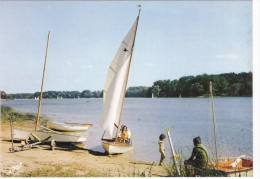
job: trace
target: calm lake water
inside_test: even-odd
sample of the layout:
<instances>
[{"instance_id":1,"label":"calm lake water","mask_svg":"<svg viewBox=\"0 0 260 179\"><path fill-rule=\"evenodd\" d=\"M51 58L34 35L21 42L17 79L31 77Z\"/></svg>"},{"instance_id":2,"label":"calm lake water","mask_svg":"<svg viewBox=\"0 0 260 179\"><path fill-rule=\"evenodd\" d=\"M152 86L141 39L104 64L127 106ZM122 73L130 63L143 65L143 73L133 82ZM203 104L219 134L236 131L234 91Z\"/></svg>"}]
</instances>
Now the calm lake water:
<instances>
[{"instance_id":1,"label":"calm lake water","mask_svg":"<svg viewBox=\"0 0 260 179\"><path fill-rule=\"evenodd\" d=\"M158 149L158 136L162 133L166 134L165 127L170 128L171 135L174 146L177 153L181 154L184 160L190 156L193 146L193 138L197 136L201 136L203 144L207 147L210 156L214 155L211 149L214 149L213 140L212 114L210 107L210 100L207 98L154 98L127 98L124 107L122 124L126 124L132 133L134 146L134 151L131 155L137 160L152 161L158 162L160 157ZM235 156L243 154L253 156L253 136L252 129L253 120L252 97L239 97L235 98L231 98L215 98L214 100L218 139L219 152L219 156ZM100 126L102 107L102 99L64 99L60 100L54 99L43 99L41 114L48 116L51 120L60 121L86 123L92 123L93 125L86 134L88 138L85 144L88 149L99 151L103 151L100 141L103 131ZM3 100L1 105L10 106L17 110L36 113L38 102L37 100L13 100L5 101ZM165 142L167 156L169 157L171 152L168 138Z\"/></svg>"}]
</instances>

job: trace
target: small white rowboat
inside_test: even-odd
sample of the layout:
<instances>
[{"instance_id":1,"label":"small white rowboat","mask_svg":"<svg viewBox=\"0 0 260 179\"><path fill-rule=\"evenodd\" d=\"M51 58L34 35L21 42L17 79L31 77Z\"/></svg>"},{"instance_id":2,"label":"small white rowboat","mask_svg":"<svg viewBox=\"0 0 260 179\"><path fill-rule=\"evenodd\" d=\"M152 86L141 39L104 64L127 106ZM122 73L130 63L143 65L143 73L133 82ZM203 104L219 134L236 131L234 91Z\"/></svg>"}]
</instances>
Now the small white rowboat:
<instances>
[{"instance_id":1,"label":"small white rowboat","mask_svg":"<svg viewBox=\"0 0 260 179\"><path fill-rule=\"evenodd\" d=\"M78 135L76 135L64 134L53 131L53 132L45 130L32 130L18 129L14 129L13 134L14 140L23 141L28 139L29 137L36 136L38 140L44 140L50 136L52 137L48 139L48 141L52 141L53 139L57 142L63 142L68 143L72 142L73 143L80 142L84 142L86 141L86 137Z\"/></svg>"},{"instance_id":2,"label":"small white rowboat","mask_svg":"<svg viewBox=\"0 0 260 179\"><path fill-rule=\"evenodd\" d=\"M91 124L86 124L70 123L62 123L50 121L47 122L47 127L54 130L58 131L71 132L80 131L84 131L89 130L87 129L93 125Z\"/></svg>"}]
</instances>

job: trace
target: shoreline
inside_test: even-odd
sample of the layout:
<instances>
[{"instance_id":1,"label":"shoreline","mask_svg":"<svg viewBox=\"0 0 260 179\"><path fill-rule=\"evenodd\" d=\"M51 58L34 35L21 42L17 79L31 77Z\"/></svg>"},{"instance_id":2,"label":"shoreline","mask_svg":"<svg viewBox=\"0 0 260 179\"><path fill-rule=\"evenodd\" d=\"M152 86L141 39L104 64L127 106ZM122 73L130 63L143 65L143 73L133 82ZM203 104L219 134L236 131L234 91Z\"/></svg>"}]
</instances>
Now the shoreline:
<instances>
[{"instance_id":1,"label":"shoreline","mask_svg":"<svg viewBox=\"0 0 260 179\"><path fill-rule=\"evenodd\" d=\"M158 99L193 99L191 98L198 99L206 99L210 97L208 96L195 96L193 97L152 97L126 97L126 99ZM88 100L86 101L93 99L104 99L102 98L65 98L61 99L51 98L43 98L43 100L75 100ZM0 99L0 104L2 100L3 101L20 101L24 100L33 101L38 101L38 99L28 98L17 98L15 99ZM214 96L214 98L253 98L253 96Z\"/></svg>"},{"instance_id":2,"label":"shoreline","mask_svg":"<svg viewBox=\"0 0 260 179\"><path fill-rule=\"evenodd\" d=\"M6 124L1 124L1 170L1 176L6 177L139 177L144 176L148 177L150 176L155 177L164 176L168 176L167 170L163 167L152 163L133 160L130 154L113 155L109 156L102 153L86 149L78 148L71 149L58 146L53 151L49 149L49 146L40 145L39 147L14 153L9 152L9 148L11 148L10 133L10 127ZM20 143L14 143L14 146L20 146Z\"/></svg>"},{"instance_id":3,"label":"shoreline","mask_svg":"<svg viewBox=\"0 0 260 179\"><path fill-rule=\"evenodd\" d=\"M50 150L48 145L40 145L35 148L18 152L11 153L9 150L12 146L10 134L10 126L9 122L6 118L5 112L2 111L1 120L1 153L0 157L1 163L0 171L2 177L145 177L152 177L169 176L167 170L168 166L158 166L158 164L135 160L132 158L131 153L127 153L118 155L108 155L95 151L78 147L62 146L58 145L54 150ZM33 128L34 124L33 120L16 121L15 127L16 126ZM14 147L22 145L19 143L14 143ZM12 110L14 112L18 111Z\"/></svg>"}]
</instances>

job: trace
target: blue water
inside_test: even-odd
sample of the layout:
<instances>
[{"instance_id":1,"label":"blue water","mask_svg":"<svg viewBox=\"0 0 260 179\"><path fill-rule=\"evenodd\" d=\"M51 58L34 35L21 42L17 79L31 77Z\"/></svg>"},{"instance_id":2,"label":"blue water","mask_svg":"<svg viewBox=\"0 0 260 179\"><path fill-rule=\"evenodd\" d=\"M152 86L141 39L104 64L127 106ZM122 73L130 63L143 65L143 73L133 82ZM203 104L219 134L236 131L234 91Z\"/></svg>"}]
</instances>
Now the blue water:
<instances>
[{"instance_id":1,"label":"blue water","mask_svg":"<svg viewBox=\"0 0 260 179\"><path fill-rule=\"evenodd\" d=\"M134 148L133 157L138 160L151 161L158 162L160 157L158 149L158 136L162 133L166 134L165 128L170 128L170 132L175 150L182 155L183 159L188 158L191 152L193 146L192 139L197 136L200 136L204 145L208 148L209 154L212 158L214 152L210 149L214 149L213 140L212 113L210 106L210 100L207 98L168 98L164 99L160 98L127 98L124 107L122 124L126 124L131 130L133 138ZM214 104L217 127L219 156L235 156L245 154L251 156L253 155L253 137L252 130L253 126L252 97L233 97L231 98L214 98ZM41 114L45 115L55 121L60 121L86 123L92 123L93 125L86 134L88 138L85 144L87 148L103 152L100 140L104 131L100 127L100 123L102 108L102 99L64 99L60 100L54 99L43 99ZM3 100L1 105L10 106L21 111L37 113L38 100L13 100L5 101ZM168 140L165 141L166 149L166 153L169 159L171 150Z\"/></svg>"}]
</instances>

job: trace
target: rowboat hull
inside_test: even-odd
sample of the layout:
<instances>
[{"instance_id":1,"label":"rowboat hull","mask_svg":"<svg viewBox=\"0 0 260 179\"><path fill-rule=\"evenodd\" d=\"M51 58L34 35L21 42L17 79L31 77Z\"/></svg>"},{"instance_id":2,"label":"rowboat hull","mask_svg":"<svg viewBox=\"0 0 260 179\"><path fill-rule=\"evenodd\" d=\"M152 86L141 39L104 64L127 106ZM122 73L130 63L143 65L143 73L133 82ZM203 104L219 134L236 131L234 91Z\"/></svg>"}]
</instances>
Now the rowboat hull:
<instances>
[{"instance_id":1,"label":"rowboat hull","mask_svg":"<svg viewBox=\"0 0 260 179\"><path fill-rule=\"evenodd\" d=\"M53 132L44 130L30 130L18 129L14 129L13 132L13 136L14 140L21 141L25 140L32 136L33 135L37 136L40 140L44 140L50 136L52 137L48 139L48 141L52 141L53 139L57 142L73 143L76 142L84 142L87 140L86 137L81 136L77 135L66 134L58 133Z\"/></svg>"},{"instance_id":2,"label":"rowboat hull","mask_svg":"<svg viewBox=\"0 0 260 179\"><path fill-rule=\"evenodd\" d=\"M189 166L191 167L187 167L186 165L186 172L187 176L200 176L225 177L252 177L253 175L253 160L251 159L244 159L242 158L238 163L237 160L240 157L234 157L224 160L219 160L218 165L215 163L211 163L207 168L203 169L196 168ZM231 164L237 164L235 165L231 166L233 165Z\"/></svg>"},{"instance_id":3,"label":"rowboat hull","mask_svg":"<svg viewBox=\"0 0 260 179\"><path fill-rule=\"evenodd\" d=\"M217 172L221 173L222 176L233 177L238 177L236 176L242 177L253 176L253 160L251 159L237 157L234 157L224 160L223 159L218 162L218 167L215 167ZM213 164L214 166L214 163Z\"/></svg>"},{"instance_id":4,"label":"rowboat hull","mask_svg":"<svg viewBox=\"0 0 260 179\"><path fill-rule=\"evenodd\" d=\"M229 177L252 177L253 175L253 168L239 168L241 169L228 170L230 171L224 170L217 170L217 171L220 175L218 176Z\"/></svg>"},{"instance_id":5,"label":"rowboat hull","mask_svg":"<svg viewBox=\"0 0 260 179\"><path fill-rule=\"evenodd\" d=\"M54 130L68 132L84 131L88 130L89 127L93 125L92 124L84 125L80 124L76 124L62 123L48 121L47 123L47 127Z\"/></svg>"},{"instance_id":6,"label":"rowboat hull","mask_svg":"<svg viewBox=\"0 0 260 179\"><path fill-rule=\"evenodd\" d=\"M107 154L120 154L132 151L133 149L133 148L132 144L123 143L119 142L115 142L114 140L106 139L102 139L101 142L104 149Z\"/></svg>"}]
</instances>

